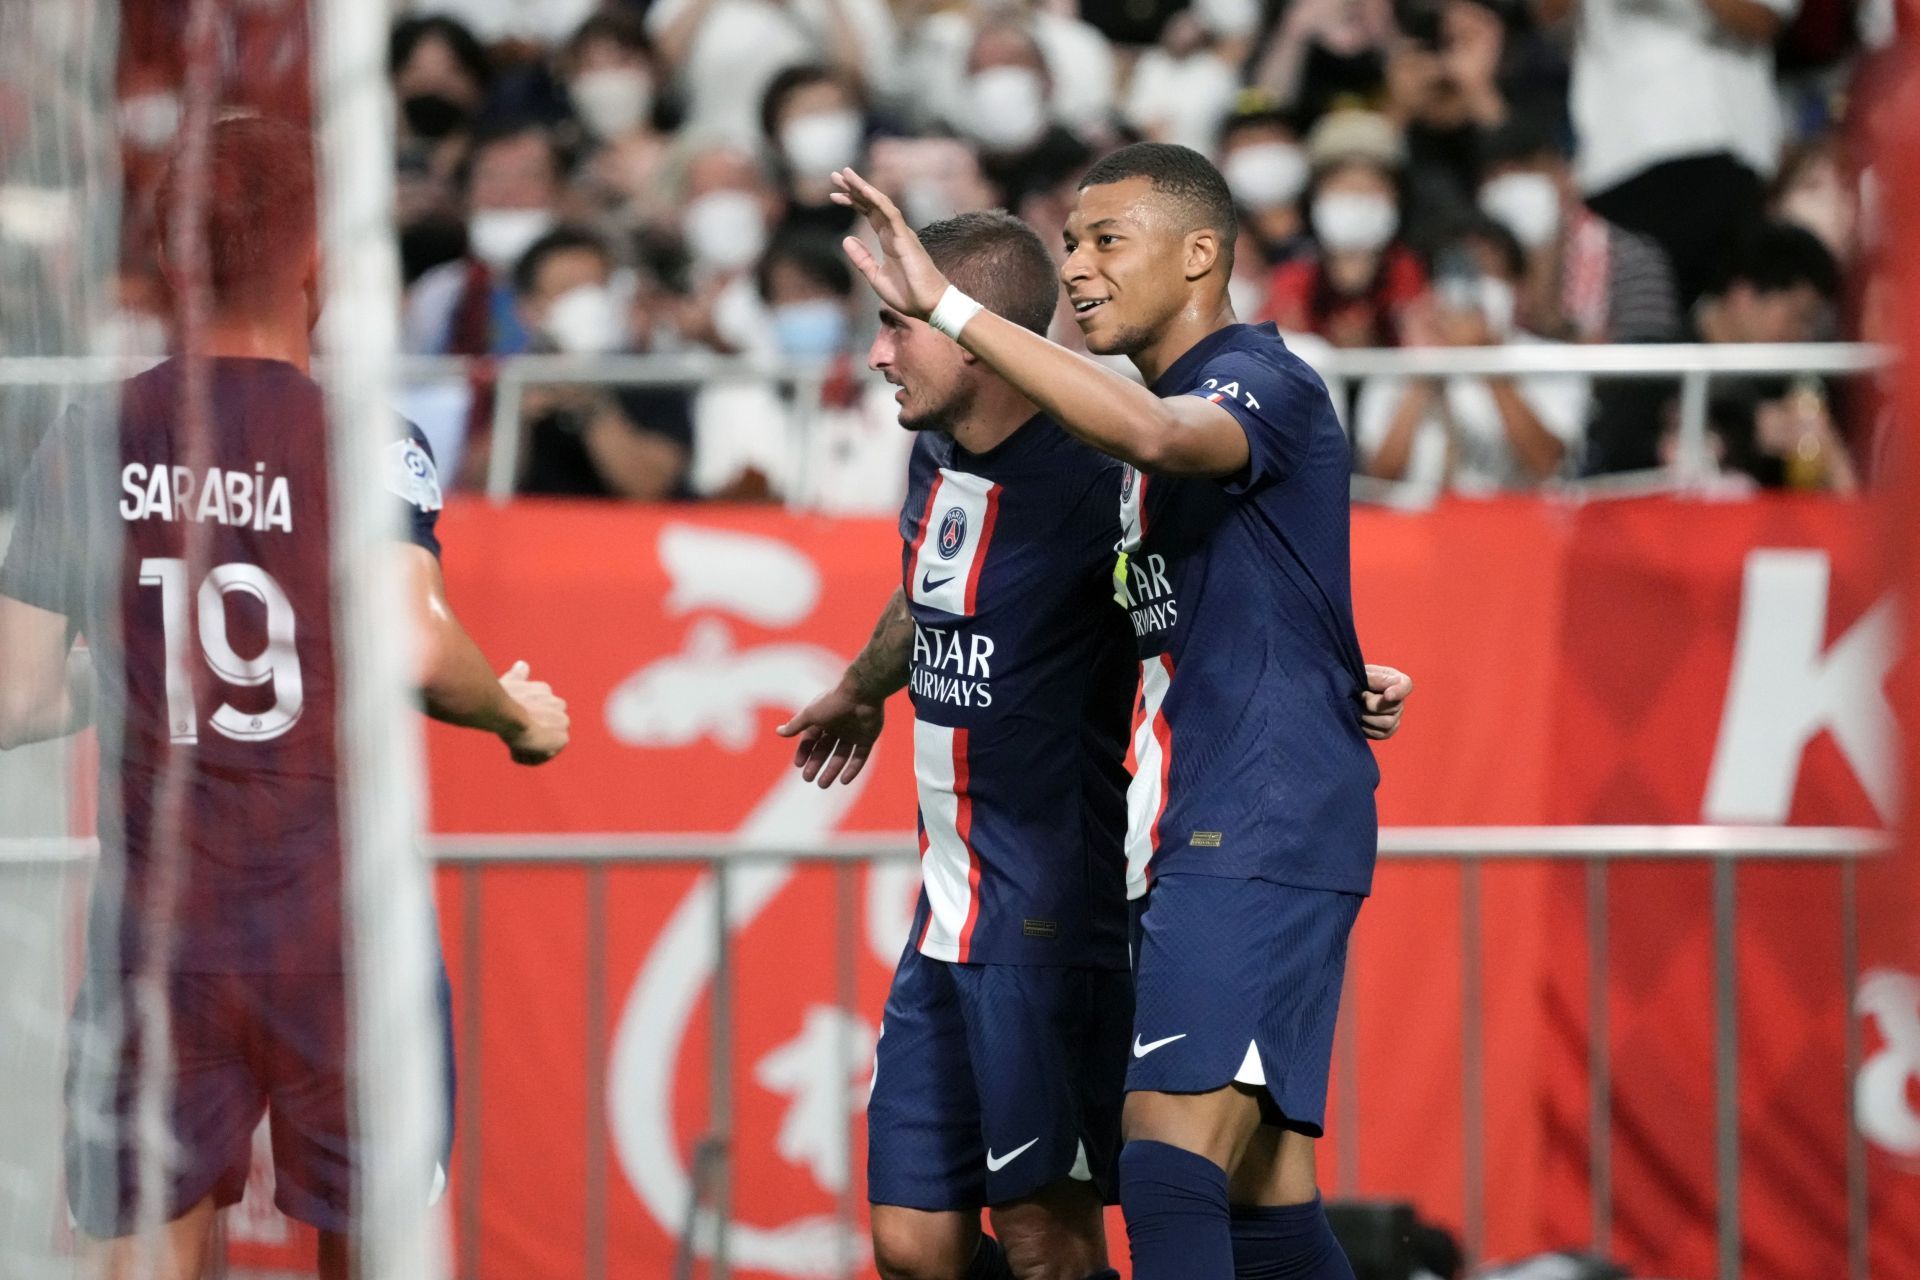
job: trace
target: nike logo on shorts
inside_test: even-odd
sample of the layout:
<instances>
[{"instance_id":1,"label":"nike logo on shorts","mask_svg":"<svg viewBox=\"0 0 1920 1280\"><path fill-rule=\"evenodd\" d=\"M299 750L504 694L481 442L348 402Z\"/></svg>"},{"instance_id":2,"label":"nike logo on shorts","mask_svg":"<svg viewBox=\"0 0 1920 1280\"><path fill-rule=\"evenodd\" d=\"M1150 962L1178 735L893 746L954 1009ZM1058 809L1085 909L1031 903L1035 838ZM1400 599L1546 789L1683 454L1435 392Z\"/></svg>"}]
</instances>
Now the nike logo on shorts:
<instances>
[{"instance_id":1,"label":"nike logo on shorts","mask_svg":"<svg viewBox=\"0 0 1920 1280\"><path fill-rule=\"evenodd\" d=\"M1160 1048L1177 1040L1185 1038L1187 1033L1182 1033L1143 1044L1137 1033L1131 1050L1136 1059L1144 1057Z\"/></svg>"},{"instance_id":2,"label":"nike logo on shorts","mask_svg":"<svg viewBox=\"0 0 1920 1280\"><path fill-rule=\"evenodd\" d=\"M1032 1147L1038 1142L1038 1136L1019 1147L1002 1156L996 1157L989 1148L986 1157L986 1163L989 1172L998 1172Z\"/></svg>"},{"instance_id":3,"label":"nike logo on shorts","mask_svg":"<svg viewBox=\"0 0 1920 1280\"><path fill-rule=\"evenodd\" d=\"M930 593L954 580L952 575L936 580L932 579L929 573L923 573L921 586L923 593Z\"/></svg>"}]
</instances>

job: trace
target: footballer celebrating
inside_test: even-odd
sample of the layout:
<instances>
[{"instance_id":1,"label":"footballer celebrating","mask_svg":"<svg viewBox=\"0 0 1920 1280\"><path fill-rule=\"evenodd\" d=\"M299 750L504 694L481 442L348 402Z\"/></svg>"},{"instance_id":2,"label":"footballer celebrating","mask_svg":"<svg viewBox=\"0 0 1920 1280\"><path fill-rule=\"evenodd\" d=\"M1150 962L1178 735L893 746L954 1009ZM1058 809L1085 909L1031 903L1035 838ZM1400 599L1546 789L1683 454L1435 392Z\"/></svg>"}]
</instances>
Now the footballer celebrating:
<instances>
[{"instance_id":1,"label":"footballer celebrating","mask_svg":"<svg viewBox=\"0 0 1920 1280\"><path fill-rule=\"evenodd\" d=\"M888 307L869 362L897 386L902 426L918 431L901 518L903 584L842 681L780 729L801 739L795 762L823 786L858 775L881 728L884 699L904 686L912 697L924 888L884 1017L868 1126L875 1257L886 1279L1018 1276L1031 1280L1107 1275L1100 1202L1111 1197L1131 999L1123 937L1126 715L1137 680L1127 617L1109 603L1123 468L1070 439L1030 401L945 335ZM1048 253L1028 226L1002 213L964 215L922 230L923 244L941 271L1031 332L1044 333L1059 296ZM1373 738L1393 733L1408 682L1384 667L1363 730ZM981 1205L989 1206L993 1235L980 1234Z\"/></svg>"},{"instance_id":2,"label":"footballer celebrating","mask_svg":"<svg viewBox=\"0 0 1920 1280\"><path fill-rule=\"evenodd\" d=\"M102 858L88 929L87 964L73 1018L66 1164L69 1206L82 1234L102 1242L107 1276L146 1274L145 1249L131 1237L144 1205L161 1205L160 1276L192 1280L206 1272L213 1214L242 1198L255 1128L268 1116L280 1210L319 1229L319 1276L346 1278L357 1157L349 1113L338 702L340 638L334 632L328 427L321 389L307 374L320 282L313 150L304 131L245 116L215 123L206 144L203 201L186 201L178 165L163 187L160 209L177 294L204 288L210 314L188 332L188 352L124 383L117 414L73 412L51 430L32 461L0 579L0 748L63 735L95 719L84 683L67 680L74 639L86 637L97 682L104 771L100 822ZM441 494L427 443L413 430L388 447L386 484L406 510L408 586L425 643L421 686L431 715L498 735L521 764L551 760L569 740L565 705L519 665L498 679L444 602L436 529ZM155 1137L142 1134L142 1082L158 1052L169 1057L159 1184L145 1180ZM160 978L164 1018L129 996L135 974ZM174 271L196 241L205 267L197 281Z\"/></svg>"},{"instance_id":3,"label":"footballer celebrating","mask_svg":"<svg viewBox=\"0 0 1920 1280\"><path fill-rule=\"evenodd\" d=\"M1348 934L1370 882L1377 842L1376 767L1359 720L1373 695L1352 622L1349 580L1349 447L1322 382L1270 329L1236 324L1226 295L1237 225L1227 185L1206 159L1183 147L1148 143L1122 148L1090 169L1065 230L1068 256L1060 272L1090 351L1131 357L1144 387L989 311L943 274L889 199L850 169L836 175L836 199L866 215L885 258L849 236L846 251L891 311L928 322L1006 380L1068 432L1125 465L1117 504L1121 529L1111 583L1141 661L1125 851L1127 893L1134 906L1135 1026L1128 1054L1120 1191L1138 1280L1349 1277L1352 1270L1327 1224L1314 1181L1312 1140L1322 1132L1327 1073Z\"/></svg>"}]
</instances>

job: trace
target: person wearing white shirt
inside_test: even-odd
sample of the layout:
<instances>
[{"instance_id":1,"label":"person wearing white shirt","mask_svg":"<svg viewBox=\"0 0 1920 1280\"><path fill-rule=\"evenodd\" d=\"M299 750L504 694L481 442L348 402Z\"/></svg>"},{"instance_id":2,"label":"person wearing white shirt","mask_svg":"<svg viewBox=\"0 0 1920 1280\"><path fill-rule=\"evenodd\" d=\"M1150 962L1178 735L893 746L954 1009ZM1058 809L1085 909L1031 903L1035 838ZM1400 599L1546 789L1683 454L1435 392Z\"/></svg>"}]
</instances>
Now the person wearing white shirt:
<instances>
[{"instance_id":1,"label":"person wearing white shirt","mask_svg":"<svg viewBox=\"0 0 1920 1280\"><path fill-rule=\"evenodd\" d=\"M1531 488L1570 471L1584 431L1589 405L1588 380L1567 374L1524 377L1374 378L1363 387L1355 413L1354 439L1361 472L1430 495L1445 490L1474 494ZM1443 269L1436 281L1431 333L1422 335L1438 346L1558 346L1512 327L1515 290L1524 268L1522 250L1505 228L1482 223L1462 237L1451 252L1442 254Z\"/></svg>"},{"instance_id":2,"label":"person wearing white shirt","mask_svg":"<svg viewBox=\"0 0 1920 1280\"><path fill-rule=\"evenodd\" d=\"M1764 182L1776 172L1782 140L1781 110L1773 70L1773 40L1798 11L1800 0L1537 0L1540 15L1549 22L1574 14L1571 108L1578 141L1577 178L1595 213L1659 241L1673 263L1683 306L1688 306L1723 273L1731 248L1761 221Z\"/></svg>"}]
</instances>

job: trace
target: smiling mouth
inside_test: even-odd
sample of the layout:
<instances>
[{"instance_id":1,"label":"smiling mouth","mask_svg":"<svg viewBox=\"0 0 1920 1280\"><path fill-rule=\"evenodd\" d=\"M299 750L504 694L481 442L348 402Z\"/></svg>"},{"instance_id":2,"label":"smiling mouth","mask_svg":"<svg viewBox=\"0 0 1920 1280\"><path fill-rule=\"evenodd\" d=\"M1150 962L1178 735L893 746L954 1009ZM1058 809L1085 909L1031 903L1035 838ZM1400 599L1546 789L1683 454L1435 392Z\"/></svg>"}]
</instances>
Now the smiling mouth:
<instances>
[{"instance_id":1,"label":"smiling mouth","mask_svg":"<svg viewBox=\"0 0 1920 1280\"><path fill-rule=\"evenodd\" d=\"M1076 318L1083 318L1089 315L1095 310L1106 303L1109 299L1101 298L1095 299L1078 299L1073 301L1072 305Z\"/></svg>"}]
</instances>

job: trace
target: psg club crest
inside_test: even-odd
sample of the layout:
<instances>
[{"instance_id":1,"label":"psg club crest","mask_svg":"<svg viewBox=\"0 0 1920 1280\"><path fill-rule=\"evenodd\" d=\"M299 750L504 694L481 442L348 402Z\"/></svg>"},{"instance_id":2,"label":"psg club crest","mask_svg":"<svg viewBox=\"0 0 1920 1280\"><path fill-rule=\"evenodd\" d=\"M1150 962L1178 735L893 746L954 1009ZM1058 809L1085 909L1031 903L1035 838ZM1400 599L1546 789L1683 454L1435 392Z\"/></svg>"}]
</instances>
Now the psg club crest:
<instances>
[{"instance_id":1,"label":"psg club crest","mask_svg":"<svg viewBox=\"0 0 1920 1280\"><path fill-rule=\"evenodd\" d=\"M1137 473L1131 465L1122 467L1122 482L1120 496L1123 503L1130 501L1133 495Z\"/></svg>"},{"instance_id":2,"label":"psg club crest","mask_svg":"<svg viewBox=\"0 0 1920 1280\"><path fill-rule=\"evenodd\" d=\"M938 553L942 559L953 559L964 544L968 528L968 519L965 510L957 505L948 509L942 519L937 547Z\"/></svg>"}]
</instances>

